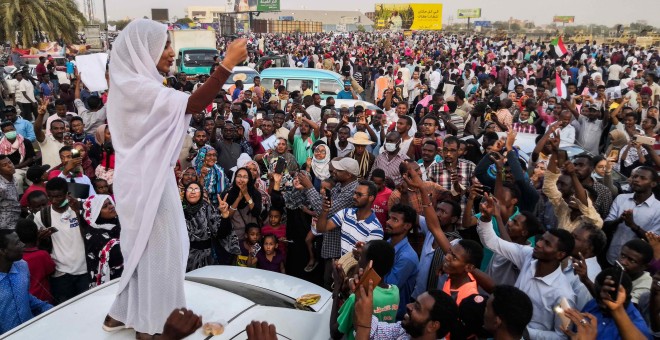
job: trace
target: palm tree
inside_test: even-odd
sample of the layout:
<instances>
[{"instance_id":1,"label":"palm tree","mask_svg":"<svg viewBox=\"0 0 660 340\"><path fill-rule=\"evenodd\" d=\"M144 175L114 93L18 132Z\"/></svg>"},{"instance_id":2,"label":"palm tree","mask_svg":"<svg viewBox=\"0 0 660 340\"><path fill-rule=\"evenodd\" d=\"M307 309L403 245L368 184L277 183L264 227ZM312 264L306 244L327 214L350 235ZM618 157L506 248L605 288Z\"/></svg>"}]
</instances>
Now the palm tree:
<instances>
[{"instance_id":1,"label":"palm tree","mask_svg":"<svg viewBox=\"0 0 660 340\"><path fill-rule=\"evenodd\" d=\"M79 10L75 0L0 0L0 38L5 41L10 41L13 46L17 43L25 48L31 46L33 42L42 40L44 34L52 40L61 39L70 44L78 39L78 30L87 22Z\"/></svg>"}]
</instances>

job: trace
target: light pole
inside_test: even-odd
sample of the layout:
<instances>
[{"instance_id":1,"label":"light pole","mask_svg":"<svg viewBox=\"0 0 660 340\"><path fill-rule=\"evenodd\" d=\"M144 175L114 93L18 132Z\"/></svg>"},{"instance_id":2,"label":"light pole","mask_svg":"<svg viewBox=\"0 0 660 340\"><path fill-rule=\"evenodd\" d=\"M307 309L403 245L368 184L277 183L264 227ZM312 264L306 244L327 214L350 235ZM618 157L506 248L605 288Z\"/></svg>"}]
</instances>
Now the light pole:
<instances>
[{"instance_id":1,"label":"light pole","mask_svg":"<svg viewBox=\"0 0 660 340\"><path fill-rule=\"evenodd\" d=\"M103 9L104 15L105 33L106 33L105 37L105 41L106 51L109 50L109 41L108 32L109 34L108 25L107 13L106 4L106 0L103 0Z\"/></svg>"}]
</instances>

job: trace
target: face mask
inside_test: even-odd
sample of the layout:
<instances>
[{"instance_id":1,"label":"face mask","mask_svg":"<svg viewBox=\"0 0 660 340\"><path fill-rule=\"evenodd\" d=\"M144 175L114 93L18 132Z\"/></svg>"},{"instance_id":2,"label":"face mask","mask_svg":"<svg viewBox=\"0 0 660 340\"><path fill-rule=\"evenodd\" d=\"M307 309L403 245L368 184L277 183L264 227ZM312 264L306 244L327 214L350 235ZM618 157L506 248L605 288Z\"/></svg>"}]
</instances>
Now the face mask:
<instances>
[{"instance_id":1,"label":"face mask","mask_svg":"<svg viewBox=\"0 0 660 340\"><path fill-rule=\"evenodd\" d=\"M555 106L556 105L548 105L547 108L548 111L553 110L554 110Z\"/></svg>"},{"instance_id":2,"label":"face mask","mask_svg":"<svg viewBox=\"0 0 660 340\"><path fill-rule=\"evenodd\" d=\"M68 205L69 203L68 199L66 199L58 206L61 208L62 208Z\"/></svg>"},{"instance_id":3,"label":"face mask","mask_svg":"<svg viewBox=\"0 0 660 340\"><path fill-rule=\"evenodd\" d=\"M595 172L592 173L592 178L596 180L600 180L603 179L603 176L600 175Z\"/></svg>"},{"instance_id":4,"label":"face mask","mask_svg":"<svg viewBox=\"0 0 660 340\"><path fill-rule=\"evenodd\" d=\"M397 148L397 144L395 143L384 143L384 147L387 152L394 152Z\"/></svg>"},{"instance_id":5,"label":"face mask","mask_svg":"<svg viewBox=\"0 0 660 340\"><path fill-rule=\"evenodd\" d=\"M10 131L5 134L5 135L7 139L12 140L16 139L17 134L16 131Z\"/></svg>"}]
</instances>

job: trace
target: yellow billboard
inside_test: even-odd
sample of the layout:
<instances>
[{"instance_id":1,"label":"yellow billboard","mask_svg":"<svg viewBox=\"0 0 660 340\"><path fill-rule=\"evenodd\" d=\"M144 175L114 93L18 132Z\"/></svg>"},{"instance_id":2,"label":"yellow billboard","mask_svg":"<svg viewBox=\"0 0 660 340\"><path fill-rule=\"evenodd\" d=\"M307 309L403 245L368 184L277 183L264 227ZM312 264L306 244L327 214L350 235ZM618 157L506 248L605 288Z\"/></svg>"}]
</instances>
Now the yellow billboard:
<instances>
[{"instance_id":1,"label":"yellow billboard","mask_svg":"<svg viewBox=\"0 0 660 340\"><path fill-rule=\"evenodd\" d=\"M376 4L375 9L374 20L376 29L387 29L395 31L410 30L442 30L442 4L427 4L407 3L405 4Z\"/></svg>"},{"instance_id":2,"label":"yellow billboard","mask_svg":"<svg viewBox=\"0 0 660 340\"><path fill-rule=\"evenodd\" d=\"M481 8L474 8L472 9L459 9L457 12L457 18L459 19L474 18L480 18L481 16Z\"/></svg>"}]
</instances>

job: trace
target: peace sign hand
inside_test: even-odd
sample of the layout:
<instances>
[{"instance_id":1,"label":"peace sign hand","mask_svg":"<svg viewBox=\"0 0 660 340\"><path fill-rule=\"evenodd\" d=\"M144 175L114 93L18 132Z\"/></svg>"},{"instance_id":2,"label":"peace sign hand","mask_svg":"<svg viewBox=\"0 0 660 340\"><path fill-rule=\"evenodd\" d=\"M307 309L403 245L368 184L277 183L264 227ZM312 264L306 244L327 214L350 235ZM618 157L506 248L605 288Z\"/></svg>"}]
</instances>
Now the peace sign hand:
<instances>
[{"instance_id":1,"label":"peace sign hand","mask_svg":"<svg viewBox=\"0 0 660 340\"><path fill-rule=\"evenodd\" d=\"M38 114L43 115L47 113L47 108L50 102L51 101L47 98L44 98L41 103L38 107Z\"/></svg>"},{"instance_id":2,"label":"peace sign hand","mask_svg":"<svg viewBox=\"0 0 660 340\"><path fill-rule=\"evenodd\" d=\"M226 193L223 199L221 199L219 193L217 196L219 203L218 208L221 214L222 218L228 218L229 216L229 206L227 202L226 202L228 195Z\"/></svg>"}]
</instances>

